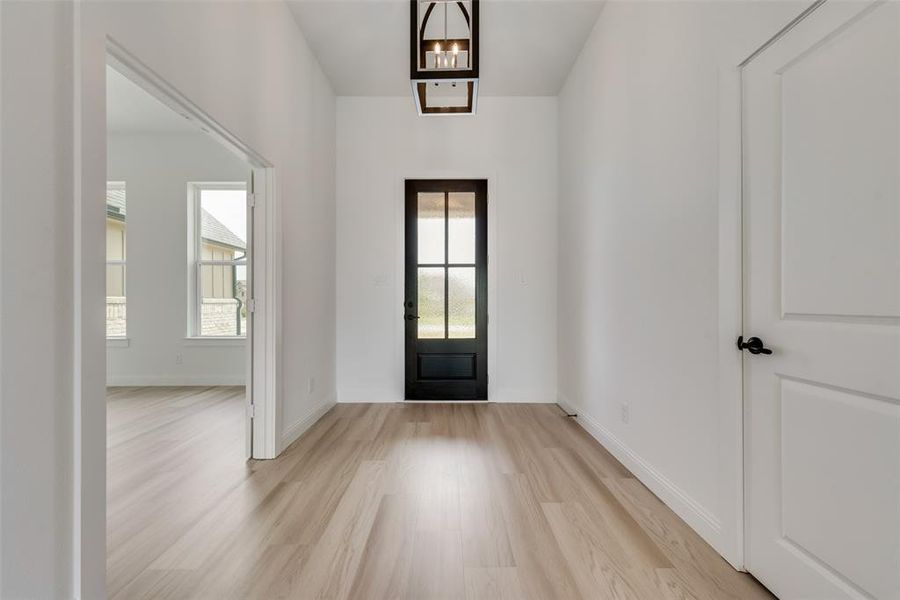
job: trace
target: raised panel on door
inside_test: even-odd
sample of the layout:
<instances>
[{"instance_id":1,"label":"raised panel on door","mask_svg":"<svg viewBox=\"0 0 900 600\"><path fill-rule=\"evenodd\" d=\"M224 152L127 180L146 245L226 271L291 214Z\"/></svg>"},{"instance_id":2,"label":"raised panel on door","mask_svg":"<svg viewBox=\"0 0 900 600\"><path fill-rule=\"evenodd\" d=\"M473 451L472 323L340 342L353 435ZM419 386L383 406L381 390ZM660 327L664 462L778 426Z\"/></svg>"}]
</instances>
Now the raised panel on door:
<instances>
[{"instance_id":1,"label":"raised panel on door","mask_svg":"<svg viewBox=\"0 0 900 600\"><path fill-rule=\"evenodd\" d=\"M774 354L745 356L747 557L748 568L782 599L900 598L900 7L895 3L827 1L746 66L742 74L743 109L745 260L745 336L760 336Z\"/></svg>"}]
</instances>

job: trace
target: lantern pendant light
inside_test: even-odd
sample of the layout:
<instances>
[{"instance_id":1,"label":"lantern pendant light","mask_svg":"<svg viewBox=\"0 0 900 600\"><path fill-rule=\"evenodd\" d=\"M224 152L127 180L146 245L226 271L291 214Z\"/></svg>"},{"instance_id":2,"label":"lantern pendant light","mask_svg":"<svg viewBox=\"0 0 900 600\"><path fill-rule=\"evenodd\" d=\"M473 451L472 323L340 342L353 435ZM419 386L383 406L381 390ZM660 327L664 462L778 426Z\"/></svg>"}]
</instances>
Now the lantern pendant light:
<instances>
[{"instance_id":1,"label":"lantern pendant light","mask_svg":"<svg viewBox=\"0 0 900 600\"><path fill-rule=\"evenodd\" d=\"M410 0L411 20L411 33L410 46L411 68L410 81L417 110L420 115L445 115L474 114L476 110L479 72L478 62L479 46L479 0Z\"/></svg>"}]
</instances>

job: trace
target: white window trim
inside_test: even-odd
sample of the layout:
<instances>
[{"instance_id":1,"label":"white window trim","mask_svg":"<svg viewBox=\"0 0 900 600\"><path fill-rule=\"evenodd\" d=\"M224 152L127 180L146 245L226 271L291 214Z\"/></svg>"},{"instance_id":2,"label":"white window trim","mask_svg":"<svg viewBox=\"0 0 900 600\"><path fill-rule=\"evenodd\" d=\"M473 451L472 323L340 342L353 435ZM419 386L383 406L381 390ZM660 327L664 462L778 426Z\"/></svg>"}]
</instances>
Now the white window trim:
<instances>
[{"instance_id":1,"label":"white window trim","mask_svg":"<svg viewBox=\"0 0 900 600\"><path fill-rule=\"evenodd\" d=\"M200 331L201 323L201 300L202 294L201 267L206 265L235 266L245 266L249 268L248 258L249 248L242 259L229 261L204 260L200 259L202 242L201 191L206 190L238 190L247 191L247 182L239 182L189 182L188 187L188 274L187 334L184 341L189 345L195 344L212 346L214 342L225 342L219 345L232 345L236 342L246 342L246 331L240 336L218 336L202 335Z\"/></svg>"}]
</instances>

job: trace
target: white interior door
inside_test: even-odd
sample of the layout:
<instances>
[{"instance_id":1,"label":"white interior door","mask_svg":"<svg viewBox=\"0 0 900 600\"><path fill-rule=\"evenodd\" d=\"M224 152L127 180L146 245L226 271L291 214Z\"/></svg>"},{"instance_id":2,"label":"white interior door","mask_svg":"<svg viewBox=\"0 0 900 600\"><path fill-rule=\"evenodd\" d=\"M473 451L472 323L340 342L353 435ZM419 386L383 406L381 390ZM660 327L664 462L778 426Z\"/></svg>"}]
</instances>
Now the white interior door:
<instances>
[{"instance_id":1,"label":"white interior door","mask_svg":"<svg viewBox=\"0 0 900 600\"><path fill-rule=\"evenodd\" d=\"M900 600L900 184L900 4L829 1L822 5L747 65L743 72L743 118L745 262L745 336L758 336L774 354L745 354L747 565L750 571L783 600L856 598Z\"/></svg>"}]
</instances>

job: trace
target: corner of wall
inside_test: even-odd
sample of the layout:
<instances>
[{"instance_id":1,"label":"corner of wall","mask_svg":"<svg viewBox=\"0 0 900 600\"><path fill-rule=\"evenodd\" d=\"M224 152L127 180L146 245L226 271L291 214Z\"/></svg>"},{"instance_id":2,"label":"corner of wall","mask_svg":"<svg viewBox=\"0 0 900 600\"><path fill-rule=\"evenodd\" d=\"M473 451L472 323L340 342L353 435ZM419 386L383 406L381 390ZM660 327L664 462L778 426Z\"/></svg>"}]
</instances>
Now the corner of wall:
<instances>
[{"instance_id":1,"label":"corner of wall","mask_svg":"<svg viewBox=\"0 0 900 600\"><path fill-rule=\"evenodd\" d=\"M305 416L284 428L281 437L281 445L279 451L279 455L298 439L326 414L334 407L337 402L335 395L331 395L327 399L316 406Z\"/></svg>"}]
</instances>

